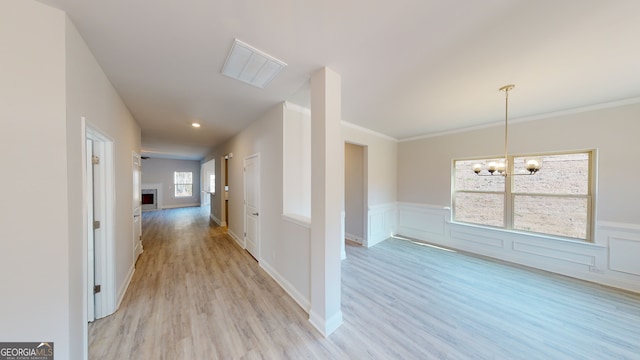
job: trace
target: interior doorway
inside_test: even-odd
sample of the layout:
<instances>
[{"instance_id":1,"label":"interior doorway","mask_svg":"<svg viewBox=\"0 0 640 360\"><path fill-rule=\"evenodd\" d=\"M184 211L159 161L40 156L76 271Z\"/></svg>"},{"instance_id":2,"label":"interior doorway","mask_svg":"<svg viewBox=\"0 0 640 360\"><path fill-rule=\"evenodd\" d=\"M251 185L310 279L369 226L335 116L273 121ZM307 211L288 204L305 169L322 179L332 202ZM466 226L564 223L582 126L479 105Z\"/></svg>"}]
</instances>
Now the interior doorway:
<instances>
[{"instance_id":1,"label":"interior doorway","mask_svg":"<svg viewBox=\"0 0 640 360\"><path fill-rule=\"evenodd\" d=\"M233 155L234 154L230 153L225 155L222 162L223 166L223 179L222 203L222 226L226 226L228 228L230 224L229 207L229 162Z\"/></svg>"},{"instance_id":2,"label":"interior doorway","mask_svg":"<svg viewBox=\"0 0 640 360\"><path fill-rule=\"evenodd\" d=\"M259 215L260 203L260 154L255 154L244 159L244 209L245 227L244 231L245 239L245 248L256 260L260 261L260 245L259 240L260 230L260 219Z\"/></svg>"},{"instance_id":3,"label":"interior doorway","mask_svg":"<svg viewBox=\"0 0 640 360\"><path fill-rule=\"evenodd\" d=\"M86 314L87 322L113 314L116 306L114 229L115 208L114 163L114 144L110 138L91 126L82 117L82 123L85 129L83 139L83 163L85 164L83 184L84 205L83 209L84 217L85 249L83 262L85 291L87 309Z\"/></svg>"},{"instance_id":4,"label":"interior doorway","mask_svg":"<svg viewBox=\"0 0 640 360\"><path fill-rule=\"evenodd\" d=\"M209 208L211 207L211 197L215 192L215 158L202 164L201 167L201 206Z\"/></svg>"},{"instance_id":5,"label":"interior doorway","mask_svg":"<svg viewBox=\"0 0 640 360\"><path fill-rule=\"evenodd\" d=\"M361 145L350 143L345 143L345 236L345 240L353 241L362 245L366 243L368 222L367 219L368 208L367 189L367 168L366 164L367 152L367 147Z\"/></svg>"}]
</instances>

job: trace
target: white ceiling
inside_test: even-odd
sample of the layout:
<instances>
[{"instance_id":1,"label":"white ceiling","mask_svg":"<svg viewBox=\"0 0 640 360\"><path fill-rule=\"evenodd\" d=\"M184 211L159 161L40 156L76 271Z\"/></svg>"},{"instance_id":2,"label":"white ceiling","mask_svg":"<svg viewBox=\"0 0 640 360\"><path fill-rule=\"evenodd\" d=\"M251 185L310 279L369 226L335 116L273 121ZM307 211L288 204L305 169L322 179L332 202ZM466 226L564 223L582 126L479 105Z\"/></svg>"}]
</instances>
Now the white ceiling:
<instances>
[{"instance_id":1,"label":"white ceiling","mask_svg":"<svg viewBox=\"0 0 640 360\"><path fill-rule=\"evenodd\" d=\"M640 0L401 0L387 1L355 0L171 0L153 1L131 0L90 1L76 0L40 0L67 12L141 127L143 153L151 156L198 159L253 121L275 104L297 97L313 72L325 65L342 75L342 103L344 120L399 139L504 121L504 95L497 90L504 84L517 84L510 96L510 115L512 119L620 100L640 97ZM235 37L289 64L265 90L229 78L219 73ZM193 120L203 124L198 130L189 125Z\"/></svg>"}]
</instances>

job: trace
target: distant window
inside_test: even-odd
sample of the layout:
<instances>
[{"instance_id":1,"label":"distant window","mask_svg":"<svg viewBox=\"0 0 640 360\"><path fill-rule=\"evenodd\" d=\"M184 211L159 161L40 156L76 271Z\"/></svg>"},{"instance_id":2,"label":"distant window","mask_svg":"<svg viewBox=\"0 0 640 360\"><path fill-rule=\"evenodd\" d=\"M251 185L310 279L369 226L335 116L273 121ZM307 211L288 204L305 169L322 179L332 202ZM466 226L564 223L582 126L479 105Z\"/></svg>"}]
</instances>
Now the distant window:
<instances>
[{"instance_id":1,"label":"distant window","mask_svg":"<svg viewBox=\"0 0 640 360\"><path fill-rule=\"evenodd\" d=\"M537 174L529 176L477 176L471 168L477 163L487 163L496 159L464 160L454 160L453 209L454 221L486 225L508 229L585 240L591 240L593 197L592 151L571 153L535 155L543 160L542 168ZM508 162L511 168L510 173L514 174L514 169L524 169L526 156L509 156Z\"/></svg>"},{"instance_id":2,"label":"distant window","mask_svg":"<svg viewBox=\"0 0 640 360\"><path fill-rule=\"evenodd\" d=\"M215 193L216 186L215 183L215 173L210 173L209 176L209 190L211 193Z\"/></svg>"},{"instance_id":3,"label":"distant window","mask_svg":"<svg viewBox=\"0 0 640 360\"><path fill-rule=\"evenodd\" d=\"M174 172L174 197L189 197L193 196L193 179L192 172Z\"/></svg>"}]
</instances>

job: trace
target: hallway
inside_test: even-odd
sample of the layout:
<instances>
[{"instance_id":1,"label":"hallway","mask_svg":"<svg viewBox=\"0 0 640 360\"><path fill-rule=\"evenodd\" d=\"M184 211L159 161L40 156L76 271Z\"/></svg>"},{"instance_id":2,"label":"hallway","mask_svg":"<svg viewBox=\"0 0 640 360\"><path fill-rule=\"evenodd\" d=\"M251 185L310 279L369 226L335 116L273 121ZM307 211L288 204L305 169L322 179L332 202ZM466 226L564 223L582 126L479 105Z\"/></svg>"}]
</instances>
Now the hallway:
<instances>
[{"instance_id":1,"label":"hallway","mask_svg":"<svg viewBox=\"0 0 640 360\"><path fill-rule=\"evenodd\" d=\"M314 342L321 338L308 322L306 314L258 265L254 259L224 234L222 227L210 226L207 212L195 207L143 213L143 234L144 252L138 261L135 274L120 309L113 315L90 324L90 359L188 359L275 358L269 353L289 348L293 357L300 343ZM290 327L295 327L296 336L292 337L288 332ZM274 344L273 340L283 340L284 344Z\"/></svg>"}]
</instances>

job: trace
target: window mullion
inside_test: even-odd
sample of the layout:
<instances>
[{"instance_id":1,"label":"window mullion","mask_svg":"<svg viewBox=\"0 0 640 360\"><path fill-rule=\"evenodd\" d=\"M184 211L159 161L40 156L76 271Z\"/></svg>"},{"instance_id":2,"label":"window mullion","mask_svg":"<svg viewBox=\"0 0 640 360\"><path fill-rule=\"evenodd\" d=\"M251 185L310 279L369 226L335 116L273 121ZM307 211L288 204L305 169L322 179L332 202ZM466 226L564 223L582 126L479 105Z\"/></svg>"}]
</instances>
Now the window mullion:
<instances>
[{"instance_id":1,"label":"window mullion","mask_svg":"<svg viewBox=\"0 0 640 360\"><path fill-rule=\"evenodd\" d=\"M508 168L506 173L511 174L505 178L505 190L504 188L505 199L504 204L505 208L504 212L505 220L505 229L513 229L513 203L512 188L514 168L513 164L514 160L513 156L511 156L506 159Z\"/></svg>"}]
</instances>

